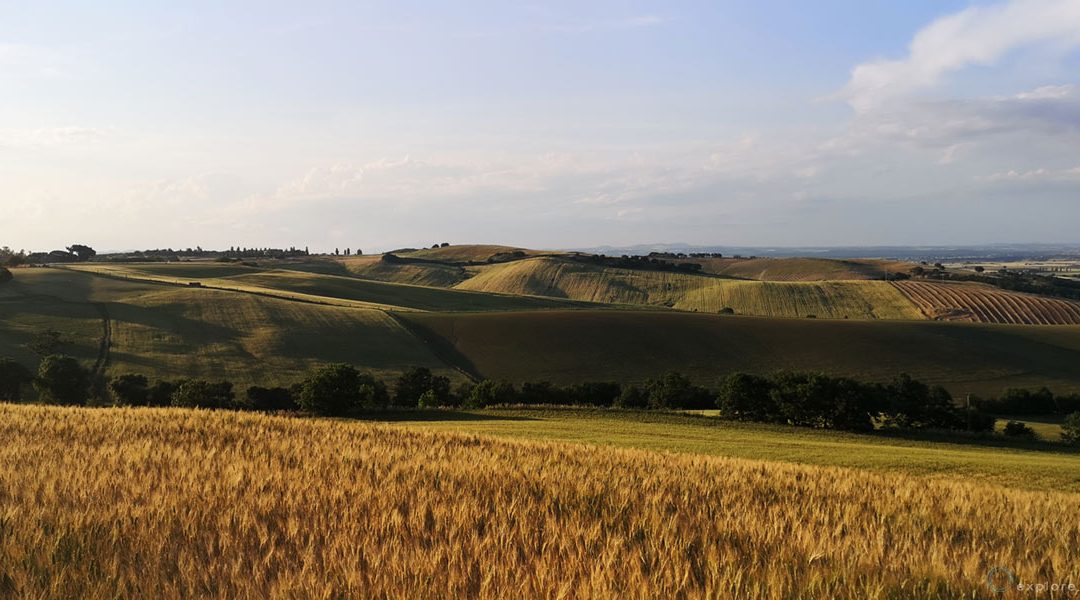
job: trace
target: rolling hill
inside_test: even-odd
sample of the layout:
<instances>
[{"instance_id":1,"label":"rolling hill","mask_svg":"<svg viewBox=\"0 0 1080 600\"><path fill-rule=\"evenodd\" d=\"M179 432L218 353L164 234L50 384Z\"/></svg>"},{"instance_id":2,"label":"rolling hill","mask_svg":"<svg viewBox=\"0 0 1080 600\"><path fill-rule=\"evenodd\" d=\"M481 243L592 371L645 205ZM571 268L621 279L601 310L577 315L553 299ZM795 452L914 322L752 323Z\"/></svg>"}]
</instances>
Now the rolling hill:
<instances>
[{"instance_id":1,"label":"rolling hill","mask_svg":"<svg viewBox=\"0 0 1080 600\"><path fill-rule=\"evenodd\" d=\"M968 321L985 323L1040 324L1080 324L1080 302L1070 300L1009 291L978 283L941 283L922 281L900 281L893 284L913 301L928 318L939 320Z\"/></svg>"},{"instance_id":2,"label":"rolling hill","mask_svg":"<svg viewBox=\"0 0 1080 600\"><path fill-rule=\"evenodd\" d=\"M791 258L757 258L747 259L725 258L689 258L685 261L698 263L703 266L703 272L718 275L763 281L789 281L864 280L884 279L886 274L908 273L915 265L909 262L868 259L832 259L805 257L793 257Z\"/></svg>"},{"instance_id":3,"label":"rolling hill","mask_svg":"<svg viewBox=\"0 0 1080 600\"><path fill-rule=\"evenodd\" d=\"M929 382L943 385L955 394L998 394L1006 387L1049 386L1057 392L1080 391L1080 326L986 325L932 322L842 321L732 317L664 311L623 311L558 311L488 314L414 313L400 315L445 345L443 356L456 356L465 366L487 377L514 381L543 380L566 383L584 380L641 381L673 369L690 375L704 383L713 383L720 375L736 371L770 373L780 369L813 370L885 382L902 371Z\"/></svg>"},{"instance_id":4,"label":"rolling hill","mask_svg":"<svg viewBox=\"0 0 1080 600\"><path fill-rule=\"evenodd\" d=\"M351 362L384 376L416 364L459 377L454 370L432 354L426 346L384 310L326 305L244 293L122 280L62 269L19 269L14 282L4 285L0 301L0 355L13 356L25 364L34 365L37 359L28 347L50 330L58 332L63 344L57 349L82 359L89 366L101 361L104 376L132 372L159 378L198 377L212 379L226 378L238 386L292 384L314 365L332 362Z\"/></svg>"},{"instance_id":5,"label":"rolling hill","mask_svg":"<svg viewBox=\"0 0 1080 600\"><path fill-rule=\"evenodd\" d=\"M564 298L594 302L664 306L682 310L717 313L728 307L738 314L777 317L805 317L867 319L924 319L916 306L887 281L767 282L737 280L679 272L615 268L550 257L539 257L507 263L473 268L476 275L458 285L458 289Z\"/></svg>"}]
</instances>

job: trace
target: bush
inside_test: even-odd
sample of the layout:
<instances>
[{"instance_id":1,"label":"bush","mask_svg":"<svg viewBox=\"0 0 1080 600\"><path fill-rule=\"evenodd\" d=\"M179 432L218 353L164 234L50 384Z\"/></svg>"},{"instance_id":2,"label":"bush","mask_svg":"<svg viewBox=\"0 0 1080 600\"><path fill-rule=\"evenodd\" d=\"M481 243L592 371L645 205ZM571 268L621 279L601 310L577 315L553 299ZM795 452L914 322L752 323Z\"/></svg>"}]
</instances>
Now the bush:
<instances>
[{"instance_id":1,"label":"bush","mask_svg":"<svg viewBox=\"0 0 1080 600\"><path fill-rule=\"evenodd\" d=\"M51 355L44 358L39 366L37 378L33 382L40 401L48 404L69 405L81 405L86 403L88 397L89 381L89 373L73 358L62 355Z\"/></svg>"},{"instance_id":2,"label":"bush","mask_svg":"<svg viewBox=\"0 0 1080 600\"><path fill-rule=\"evenodd\" d=\"M1080 412L1073 412L1066 417L1062 425L1061 439L1064 443L1075 446L1080 446Z\"/></svg>"},{"instance_id":3,"label":"bush","mask_svg":"<svg viewBox=\"0 0 1080 600\"><path fill-rule=\"evenodd\" d=\"M623 386L621 393L615 402L615 406L622 408L640 409L648 407L648 400L646 394L636 385Z\"/></svg>"},{"instance_id":4,"label":"bush","mask_svg":"<svg viewBox=\"0 0 1080 600\"><path fill-rule=\"evenodd\" d=\"M33 376L31 372L21 364L9 358L0 358L0 400L4 401L19 402L22 398L22 390L23 386L33 381Z\"/></svg>"},{"instance_id":5,"label":"bush","mask_svg":"<svg viewBox=\"0 0 1080 600\"><path fill-rule=\"evenodd\" d=\"M996 422L996 418L992 415L976 409L968 409L964 411L963 416L968 431L979 433L986 433L993 432Z\"/></svg>"},{"instance_id":6,"label":"bush","mask_svg":"<svg viewBox=\"0 0 1080 600\"><path fill-rule=\"evenodd\" d=\"M1006 424L1003 432L1005 436L1012 437L1030 439L1035 439L1036 437L1035 431L1023 422L1009 420Z\"/></svg>"},{"instance_id":7,"label":"bush","mask_svg":"<svg viewBox=\"0 0 1080 600\"><path fill-rule=\"evenodd\" d=\"M717 397L717 407L723 416L730 419L746 421L775 422L780 420L779 412L771 395L773 384L768 378L744 373L733 373L722 380Z\"/></svg>"},{"instance_id":8,"label":"bush","mask_svg":"<svg viewBox=\"0 0 1080 600\"><path fill-rule=\"evenodd\" d=\"M170 406L173 393L177 390L178 384L174 382L166 381L159 381L148 389L147 396L147 406L160 407Z\"/></svg>"},{"instance_id":9,"label":"bush","mask_svg":"<svg viewBox=\"0 0 1080 600\"><path fill-rule=\"evenodd\" d=\"M115 404L123 406L145 406L148 404L149 392L148 381L146 377L142 375L132 374L125 374L119 376L111 381L109 386L113 396Z\"/></svg>"},{"instance_id":10,"label":"bush","mask_svg":"<svg viewBox=\"0 0 1080 600\"><path fill-rule=\"evenodd\" d=\"M571 385L565 393L569 404L576 405L608 407L613 406L621 394L621 387L618 383L610 382L588 382Z\"/></svg>"},{"instance_id":11,"label":"bush","mask_svg":"<svg viewBox=\"0 0 1080 600\"><path fill-rule=\"evenodd\" d=\"M13 276L11 272L5 267L0 267L0 284L5 283L12 280Z\"/></svg>"},{"instance_id":12,"label":"bush","mask_svg":"<svg viewBox=\"0 0 1080 600\"><path fill-rule=\"evenodd\" d=\"M541 381L539 382L527 382L523 384L518 395L518 401L523 404L532 405L561 405L570 403L564 390L553 384L549 381Z\"/></svg>"},{"instance_id":13,"label":"bush","mask_svg":"<svg viewBox=\"0 0 1080 600\"><path fill-rule=\"evenodd\" d=\"M646 381L645 391L648 407L659 409L706 409L715 407L715 401L709 391L704 388L694 385L687 377L672 371L655 380Z\"/></svg>"},{"instance_id":14,"label":"bush","mask_svg":"<svg viewBox=\"0 0 1080 600\"><path fill-rule=\"evenodd\" d=\"M469 407L473 408L514 403L517 397L517 393L513 385L507 382L497 382L489 380L485 380L472 387L470 394L465 404Z\"/></svg>"},{"instance_id":15,"label":"bush","mask_svg":"<svg viewBox=\"0 0 1080 600\"><path fill-rule=\"evenodd\" d=\"M389 395L385 385L370 375L362 373L350 365L338 363L325 366L315 371L303 383L297 400L300 408L319 415L341 416L362 408L386 407L389 403Z\"/></svg>"},{"instance_id":16,"label":"bush","mask_svg":"<svg viewBox=\"0 0 1080 600\"><path fill-rule=\"evenodd\" d=\"M448 378L440 376L434 376L427 367L413 367L402 374L395 382L394 405L412 407L418 406L420 397L431 391L427 402L433 402L437 405L449 404L450 392L450 382Z\"/></svg>"},{"instance_id":17,"label":"bush","mask_svg":"<svg viewBox=\"0 0 1080 600\"><path fill-rule=\"evenodd\" d=\"M233 385L229 382L217 382L213 383L201 380L185 380L177 386L171 397L171 404L178 407L218 409L238 408L234 401Z\"/></svg>"},{"instance_id":18,"label":"bush","mask_svg":"<svg viewBox=\"0 0 1080 600\"><path fill-rule=\"evenodd\" d=\"M247 408L258 411L296 410L298 406L293 391L288 388L278 387L270 388L251 386L246 391Z\"/></svg>"}]
</instances>

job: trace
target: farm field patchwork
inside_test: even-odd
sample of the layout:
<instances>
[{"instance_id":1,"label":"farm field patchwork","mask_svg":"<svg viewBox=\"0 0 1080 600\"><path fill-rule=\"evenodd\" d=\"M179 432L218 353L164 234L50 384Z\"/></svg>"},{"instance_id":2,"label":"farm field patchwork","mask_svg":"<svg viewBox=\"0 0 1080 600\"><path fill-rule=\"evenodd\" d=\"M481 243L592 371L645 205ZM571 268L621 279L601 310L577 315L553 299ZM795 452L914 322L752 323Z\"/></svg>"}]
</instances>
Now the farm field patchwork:
<instances>
[{"instance_id":1,"label":"farm field patchwork","mask_svg":"<svg viewBox=\"0 0 1080 600\"><path fill-rule=\"evenodd\" d=\"M0 405L0 429L8 443L0 446L1 510L4 528L0 549L4 589L16 597L295 598L412 597L738 597L755 599L797 597L851 599L992 597L985 584L987 569L1004 563L1028 581L1077 580L1080 493L1033 491L983 483L978 472L932 479L900 473L550 442L520 441L399 426L175 409L93 409Z\"/></svg>"}]
</instances>

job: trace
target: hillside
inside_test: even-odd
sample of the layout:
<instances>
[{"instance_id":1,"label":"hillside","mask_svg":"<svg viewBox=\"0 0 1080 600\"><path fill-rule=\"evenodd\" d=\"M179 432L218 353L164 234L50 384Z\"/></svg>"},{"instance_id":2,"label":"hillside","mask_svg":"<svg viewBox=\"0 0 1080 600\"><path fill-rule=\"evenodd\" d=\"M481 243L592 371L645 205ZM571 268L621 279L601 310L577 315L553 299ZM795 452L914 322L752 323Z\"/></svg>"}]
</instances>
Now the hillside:
<instances>
[{"instance_id":1,"label":"hillside","mask_svg":"<svg viewBox=\"0 0 1080 600\"><path fill-rule=\"evenodd\" d=\"M761 258L747 259L725 258L687 258L687 262L701 263L704 272L723 276L764 281L814 281L837 280L866 280L885 279L885 274L908 273L915 265L909 262L867 259L830 259L806 257L794 257L792 258Z\"/></svg>"},{"instance_id":2,"label":"hillside","mask_svg":"<svg viewBox=\"0 0 1080 600\"><path fill-rule=\"evenodd\" d=\"M805 317L865 319L920 319L924 318L911 301L886 281L771 282L743 281L677 272L604 267L557 258L541 257L501 264L472 268L474 276L458 285L457 289L554 297L595 302L665 306L682 310L717 313L728 307L738 314L777 317Z\"/></svg>"},{"instance_id":3,"label":"hillside","mask_svg":"<svg viewBox=\"0 0 1080 600\"><path fill-rule=\"evenodd\" d=\"M565 443L512 441L473 434L437 433L365 423L178 409L94 409L0 405L3 536L0 540L4 595L15 598L591 598L911 598L982 598L988 565L1004 564L1037 581L1076 580L1079 499L1075 493L992 486L958 468L950 478L696 455L683 455ZM949 462L959 459L947 446L932 450ZM497 414L461 415L475 419L501 419ZM1009 455L1023 475L1028 467Z\"/></svg>"},{"instance_id":4,"label":"hillside","mask_svg":"<svg viewBox=\"0 0 1080 600\"><path fill-rule=\"evenodd\" d=\"M664 311L560 311L490 314L414 313L400 316L435 335L466 364L486 377L515 381L544 380L567 383L584 380L641 381L673 369L712 385L720 375L736 371L771 373L779 369L812 370L885 382L903 371L929 383L942 384L959 397L969 393L994 396L1007 387L1038 387L1044 384L1061 393L1080 390L1080 326L986 325L930 322L842 321L732 317Z\"/></svg>"},{"instance_id":5,"label":"hillside","mask_svg":"<svg viewBox=\"0 0 1080 600\"><path fill-rule=\"evenodd\" d=\"M972 283L941 283L922 281L901 281L894 284L917 305L928 318L939 320L969 321L984 323L1043 324L1080 324L1080 302L1065 299L1040 296L1005 290L987 285Z\"/></svg>"},{"instance_id":6,"label":"hillside","mask_svg":"<svg viewBox=\"0 0 1080 600\"><path fill-rule=\"evenodd\" d=\"M398 256L456 263L477 262L486 262L490 260L517 254L524 256L528 256L551 253L547 251L535 250L509 246L484 244L472 244L470 245L452 245L444 247L421 249L408 252L396 252Z\"/></svg>"},{"instance_id":7,"label":"hillside","mask_svg":"<svg viewBox=\"0 0 1080 600\"><path fill-rule=\"evenodd\" d=\"M88 366L100 361L104 375L138 372L156 378L198 377L211 379L226 378L242 389L248 385L292 384L314 365L330 362L350 362L380 374L390 374L418 364L459 377L385 311L324 305L242 293L120 280L60 269L19 269L14 281L4 286L0 300L0 356L10 355L31 366L37 359L27 347L50 329L59 333L63 343L57 349L83 359Z\"/></svg>"}]
</instances>

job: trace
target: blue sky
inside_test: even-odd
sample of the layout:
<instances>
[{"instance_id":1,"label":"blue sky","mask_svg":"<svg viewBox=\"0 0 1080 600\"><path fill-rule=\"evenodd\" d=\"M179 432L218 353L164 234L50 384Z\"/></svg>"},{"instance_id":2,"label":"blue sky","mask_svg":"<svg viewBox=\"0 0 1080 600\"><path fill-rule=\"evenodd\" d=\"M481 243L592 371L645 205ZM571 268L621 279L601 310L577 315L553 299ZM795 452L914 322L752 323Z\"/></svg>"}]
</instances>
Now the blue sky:
<instances>
[{"instance_id":1,"label":"blue sky","mask_svg":"<svg viewBox=\"0 0 1080 600\"><path fill-rule=\"evenodd\" d=\"M297 245L381 248L446 241L556 247L665 242L736 245L964 244L998 242L1080 242L1080 9L1080 0L1008 0L997 2L657 2L516 2L180 3L0 3L0 245L41 249L81 242L108 249L168 246Z\"/></svg>"}]
</instances>

